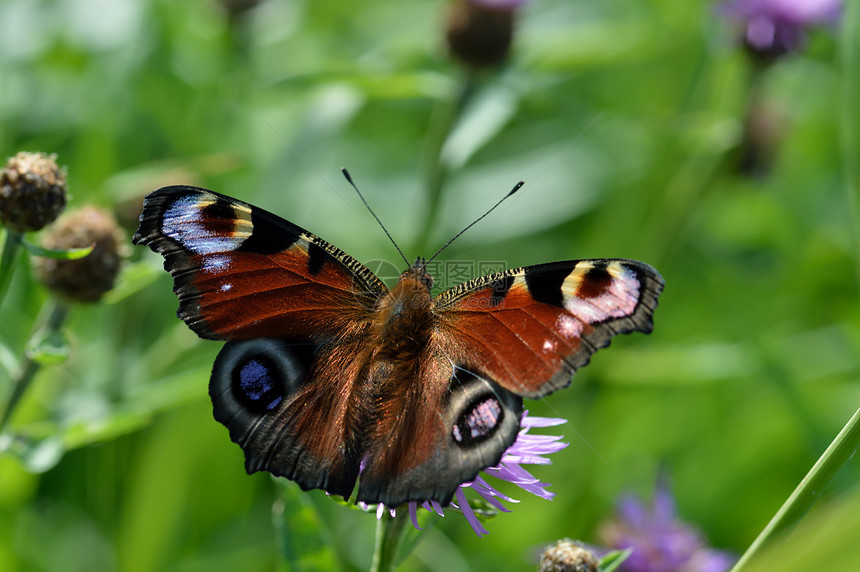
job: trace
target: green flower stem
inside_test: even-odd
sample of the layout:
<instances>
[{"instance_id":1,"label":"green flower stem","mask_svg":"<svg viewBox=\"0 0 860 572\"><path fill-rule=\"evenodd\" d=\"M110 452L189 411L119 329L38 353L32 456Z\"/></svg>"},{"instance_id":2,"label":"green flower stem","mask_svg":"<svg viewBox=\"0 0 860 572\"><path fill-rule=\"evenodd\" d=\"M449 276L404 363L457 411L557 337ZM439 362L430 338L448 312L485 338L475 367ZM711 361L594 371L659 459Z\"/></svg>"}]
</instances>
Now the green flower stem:
<instances>
[{"instance_id":1,"label":"green flower stem","mask_svg":"<svg viewBox=\"0 0 860 572\"><path fill-rule=\"evenodd\" d=\"M2 254L2 258L0 258L0 304L2 304L9 286L14 269L14 265L15 257L22 242L23 234L7 229Z\"/></svg>"},{"instance_id":2,"label":"green flower stem","mask_svg":"<svg viewBox=\"0 0 860 572\"><path fill-rule=\"evenodd\" d=\"M733 568L731 572L741 572L763 547L767 546L778 534L794 526L818 498L819 494L845 462L851 458L860 444L860 408L855 413L772 519Z\"/></svg>"},{"instance_id":3,"label":"green flower stem","mask_svg":"<svg viewBox=\"0 0 860 572\"><path fill-rule=\"evenodd\" d=\"M13 383L12 392L7 402L6 406L0 419L0 431L2 431L10 420L15 410L31 383L41 364L33 359L28 355L24 361L21 373L17 380ZM55 332L60 330L68 312L67 306L53 299L46 328L50 332Z\"/></svg>"},{"instance_id":4,"label":"green flower stem","mask_svg":"<svg viewBox=\"0 0 860 572\"><path fill-rule=\"evenodd\" d=\"M403 534L409 521L408 510L399 510L394 518L386 514L378 520L374 554L370 572L388 572L394 570L398 564L397 559L399 546L403 538Z\"/></svg>"},{"instance_id":5,"label":"green flower stem","mask_svg":"<svg viewBox=\"0 0 860 572\"><path fill-rule=\"evenodd\" d=\"M15 382L13 386L12 392L8 400L6 407L0 420L0 432L5 428L22 396L39 369L40 364L27 358L25 366L20 376Z\"/></svg>"},{"instance_id":6,"label":"green flower stem","mask_svg":"<svg viewBox=\"0 0 860 572\"><path fill-rule=\"evenodd\" d=\"M424 253L428 257L431 253L426 252L429 236L436 225L441 205L442 190L449 174L449 170L442 157L444 145L466 106L476 91L477 83L477 78L474 72L468 71L459 88L457 95L449 102L444 103L431 118L430 132L423 152L425 177L425 186L428 199L427 212L423 218L424 224L417 237L417 251Z\"/></svg>"}]
</instances>

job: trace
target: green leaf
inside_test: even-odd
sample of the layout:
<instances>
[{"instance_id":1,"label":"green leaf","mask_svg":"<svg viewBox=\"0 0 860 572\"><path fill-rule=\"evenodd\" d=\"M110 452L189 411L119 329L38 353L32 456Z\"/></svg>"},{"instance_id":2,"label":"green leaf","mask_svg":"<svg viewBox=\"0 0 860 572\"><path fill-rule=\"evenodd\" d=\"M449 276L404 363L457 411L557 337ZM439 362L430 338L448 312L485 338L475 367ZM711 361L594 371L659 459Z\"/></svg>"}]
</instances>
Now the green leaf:
<instances>
[{"instance_id":1,"label":"green leaf","mask_svg":"<svg viewBox=\"0 0 860 572\"><path fill-rule=\"evenodd\" d=\"M306 494L295 484L284 479L275 479L278 497L273 508L274 525L277 533L282 570L322 570L326 571L338 569L339 565L329 533L325 528L319 514Z\"/></svg>"},{"instance_id":2,"label":"green leaf","mask_svg":"<svg viewBox=\"0 0 860 572\"><path fill-rule=\"evenodd\" d=\"M335 495L328 497L331 501L345 508L365 513L375 512L375 507L371 509L366 509L361 507L357 505L351 500L344 499L341 497Z\"/></svg>"},{"instance_id":3,"label":"green leaf","mask_svg":"<svg viewBox=\"0 0 860 572\"><path fill-rule=\"evenodd\" d=\"M43 257L62 260L75 260L85 257L91 253L95 247L95 243L83 248L75 248L64 250L57 250L47 249L24 240L22 244L32 255Z\"/></svg>"},{"instance_id":4,"label":"green leaf","mask_svg":"<svg viewBox=\"0 0 860 572\"><path fill-rule=\"evenodd\" d=\"M14 268L15 257L23 240L23 234L6 229L3 245L2 255L0 255L0 303L4 299L9 286Z\"/></svg>"},{"instance_id":5,"label":"green leaf","mask_svg":"<svg viewBox=\"0 0 860 572\"><path fill-rule=\"evenodd\" d=\"M840 469L853 458L860 444L860 409L858 409L803 479L764 529L735 565L732 572L739 572L746 569L751 561L780 534L789 531L801 521L809 509L820 497L821 493Z\"/></svg>"},{"instance_id":6,"label":"green leaf","mask_svg":"<svg viewBox=\"0 0 860 572\"><path fill-rule=\"evenodd\" d=\"M394 564L398 565L405 561L408 556L412 553L419 543L441 518L436 512L425 510L419 507L417 511L416 518L420 530L415 528L411 523L405 529L398 548ZM408 508L406 512L408 515Z\"/></svg>"},{"instance_id":7,"label":"green leaf","mask_svg":"<svg viewBox=\"0 0 860 572\"><path fill-rule=\"evenodd\" d=\"M2 435L0 439L0 452L7 454L19 460L27 471L34 473L43 473L54 467L61 459L65 451L65 447L61 436L53 435L40 439L35 439L23 436Z\"/></svg>"},{"instance_id":8,"label":"green leaf","mask_svg":"<svg viewBox=\"0 0 860 572\"><path fill-rule=\"evenodd\" d=\"M847 492L829 499L827 503L813 509L805 520L794 530L785 530L781 533L744 568L745 572L765 572L775 570L782 572L799 572L811 570L844 571L857 569L859 551L857 545L857 540L860 535L860 488L855 486Z\"/></svg>"},{"instance_id":9,"label":"green leaf","mask_svg":"<svg viewBox=\"0 0 860 572\"><path fill-rule=\"evenodd\" d=\"M103 418L68 424L62 428L61 434L66 451L98 443L104 443L139 430L148 425L152 419L152 414L147 411L140 411L118 410Z\"/></svg>"},{"instance_id":10,"label":"green leaf","mask_svg":"<svg viewBox=\"0 0 860 572\"><path fill-rule=\"evenodd\" d=\"M600 561L599 568L600 572L611 572L615 570L632 554L633 550L631 547L622 551L618 550L610 552L603 556Z\"/></svg>"},{"instance_id":11,"label":"green leaf","mask_svg":"<svg viewBox=\"0 0 860 572\"><path fill-rule=\"evenodd\" d=\"M148 286L162 276L163 272L151 264L144 262L138 262L124 265L120 272L115 286L102 298L102 302L108 304L114 304L132 295Z\"/></svg>"},{"instance_id":12,"label":"green leaf","mask_svg":"<svg viewBox=\"0 0 860 572\"><path fill-rule=\"evenodd\" d=\"M477 516L479 521L484 522L488 522L497 516L500 511L494 506L488 502L482 499L469 499L469 505L473 513ZM463 512L455 507L446 507L446 510L451 510L455 512Z\"/></svg>"},{"instance_id":13,"label":"green leaf","mask_svg":"<svg viewBox=\"0 0 860 572\"><path fill-rule=\"evenodd\" d=\"M70 342L64 330L60 329L49 329L45 328L38 330L29 343L27 350L27 355L34 361L43 366L58 365L66 362L70 354Z\"/></svg>"},{"instance_id":14,"label":"green leaf","mask_svg":"<svg viewBox=\"0 0 860 572\"><path fill-rule=\"evenodd\" d=\"M457 125L449 135L442 148L442 161L453 170L462 168L474 154L478 152L496 137L513 117L517 111L518 105L517 94L512 90L500 85L498 90L481 93L465 112Z\"/></svg>"},{"instance_id":15,"label":"green leaf","mask_svg":"<svg viewBox=\"0 0 860 572\"><path fill-rule=\"evenodd\" d=\"M126 411L115 412L105 417L62 424L51 421L32 423L16 430L15 436L9 435L0 436L0 453L6 453L20 461L27 471L34 473L43 473L53 468L62 458L67 451L99 443L104 443L141 429L151 421L152 415L146 411Z\"/></svg>"}]
</instances>

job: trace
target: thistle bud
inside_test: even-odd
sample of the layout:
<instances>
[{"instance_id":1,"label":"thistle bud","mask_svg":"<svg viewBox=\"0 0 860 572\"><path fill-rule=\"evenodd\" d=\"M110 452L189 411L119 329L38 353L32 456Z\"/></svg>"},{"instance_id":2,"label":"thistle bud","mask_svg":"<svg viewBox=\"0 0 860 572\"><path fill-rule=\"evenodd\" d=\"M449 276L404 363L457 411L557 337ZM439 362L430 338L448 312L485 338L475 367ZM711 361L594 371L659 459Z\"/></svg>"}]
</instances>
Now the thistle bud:
<instances>
[{"instance_id":1,"label":"thistle bud","mask_svg":"<svg viewBox=\"0 0 860 572\"><path fill-rule=\"evenodd\" d=\"M112 217L99 208L88 206L77 210L59 219L44 238L43 247L53 250L66 250L87 247L94 244L92 252L83 258L72 260L61 260L49 258L37 258L35 267L36 277L59 297L76 302L96 302L113 287L121 262L119 247L121 240L118 227Z\"/></svg>"},{"instance_id":2,"label":"thistle bud","mask_svg":"<svg viewBox=\"0 0 860 572\"><path fill-rule=\"evenodd\" d=\"M781 142L784 138L788 130L788 119L780 109L773 105L767 105L759 101L751 101L744 120L742 137L738 151L738 158L737 169L739 173L753 177L762 177L768 175L771 170Z\"/></svg>"},{"instance_id":3,"label":"thistle bud","mask_svg":"<svg viewBox=\"0 0 860 572\"><path fill-rule=\"evenodd\" d=\"M58 167L55 154L20 152L6 162L5 166L0 172L0 222L10 230L20 233L39 230L55 220L65 207L67 200L66 169Z\"/></svg>"},{"instance_id":4,"label":"thistle bud","mask_svg":"<svg viewBox=\"0 0 860 572\"><path fill-rule=\"evenodd\" d=\"M742 29L741 42L754 61L764 65L772 63L786 54L800 50L806 42L808 30L814 26L825 25L835 26L841 17L843 9L843 0L730 0L722 4L722 11L730 18L739 23Z\"/></svg>"},{"instance_id":5,"label":"thistle bud","mask_svg":"<svg viewBox=\"0 0 860 572\"><path fill-rule=\"evenodd\" d=\"M231 21L232 21L241 16L246 12L256 7L260 2L260 0L218 0L227 13Z\"/></svg>"},{"instance_id":6,"label":"thistle bud","mask_svg":"<svg viewBox=\"0 0 860 572\"><path fill-rule=\"evenodd\" d=\"M546 548L541 556L538 572L597 572L599 568L599 562L596 556L581 544L566 538Z\"/></svg>"},{"instance_id":7,"label":"thistle bud","mask_svg":"<svg viewBox=\"0 0 860 572\"><path fill-rule=\"evenodd\" d=\"M456 0L449 9L446 26L446 37L449 49L453 56L469 66L476 68L490 67L503 63L507 58L512 42L514 30L515 10L524 0Z\"/></svg>"}]
</instances>

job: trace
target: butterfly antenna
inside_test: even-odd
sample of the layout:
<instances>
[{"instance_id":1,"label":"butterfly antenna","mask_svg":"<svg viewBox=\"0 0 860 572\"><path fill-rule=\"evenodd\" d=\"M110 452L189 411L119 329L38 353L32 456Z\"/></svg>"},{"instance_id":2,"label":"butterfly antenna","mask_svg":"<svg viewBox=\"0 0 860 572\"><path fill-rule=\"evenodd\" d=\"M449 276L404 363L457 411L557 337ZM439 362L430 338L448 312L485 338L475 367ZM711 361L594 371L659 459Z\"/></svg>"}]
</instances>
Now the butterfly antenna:
<instances>
[{"instance_id":1,"label":"butterfly antenna","mask_svg":"<svg viewBox=\"0 0 860 572\"><path fill-rule=\"evenodd\" d=\"M521 180L501 199L497 203L481 216L467 226L448 241L431 257L427 260L425 264L429 263L434 259L446 248L460 236L491 213L494 210L515 193L526 183Z\"/></svg>"},{"instance_id":2,"label":"butterfly antenna","mask_svg":"<svg viewBox=\"0 0 860 572\"><path fill-rule=\"evenodd\" d=\"M405 262L408 267L410 264L403 253L379 218L370 206L354 182L351 176L345 167L341 167L341 171L346 179L356 192L366 207L373 216L397 250L401 257Z\"/></svg>"}]
</instances>

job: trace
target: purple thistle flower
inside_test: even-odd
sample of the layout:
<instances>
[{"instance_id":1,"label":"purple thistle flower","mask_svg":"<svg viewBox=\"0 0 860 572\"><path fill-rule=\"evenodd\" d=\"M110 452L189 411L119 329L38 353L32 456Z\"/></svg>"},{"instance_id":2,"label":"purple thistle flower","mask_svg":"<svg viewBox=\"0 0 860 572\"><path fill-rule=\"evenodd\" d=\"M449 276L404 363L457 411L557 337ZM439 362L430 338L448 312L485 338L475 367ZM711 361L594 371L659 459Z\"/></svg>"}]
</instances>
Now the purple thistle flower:
<instances>
[{"instance_id":1,"label":"purple thistle flower","mask_svg":"<svg viewBox=\"0 0 860 572\"><path fill-rule=\"evenodd\" d=\"M617 519L605 525L601 532L604 542L613 549L633 549L632 555L618 569L628 572L662 572L666 571L689 572L723 572L729 569L736 560L731 554L708 547L702 534L693 526L678 519L675 502L664 480L659 479L652 507L648 507L639 499L630 495L623 496L617 507Z\"/></svg>"},{"instance_id":2,"label":"purple thistle flower","mask_svg":"<svg viewBox=\"0 0 860 572\"><path fill-rule=\"evenodd\" d=\"M842 0L732 0L722 5L723 11L730 17L744 24L744 43L754 54L771 59L799 48L805 40L805 29L820 24L836 24L841 16L843 4Z\"/></svg>"},{"instance_id":3,"label":"purple thistle flower","mask_svg":"<svg viewBox=\"0 0 860 572\"><path fill-rule=\"evenodd\" d=\"M529 434L529 429L539 427L548 427L567 423L564 419L538 417L529 417L526 410L520 422L521 428L516 440L506 451L498 464L483 470L484 474L515 484L525 491L547 500L552 499L556 494L546 490L550 483L543 483L528 472L522 465L529 464L551 464L550 459L545 456L565 448L569 444L560 441L562 436ZM477 535L481 537L488 533L471 507L466 496L466 489L474 491L480 498L502 512L510 512L500 500L515 503L520 502L496 490L480 473L473 481L460 484L450 505L461 511ZM409 502L407 506L414 527L420 530L417 520L418 507L444 516L444 508L437 501ZM397 509L379 503L376 507L377 519L382 518L386 511L394 518ZM369 509L372 505L358 503L362 508Z\"/></svg>"}]
</instances>

